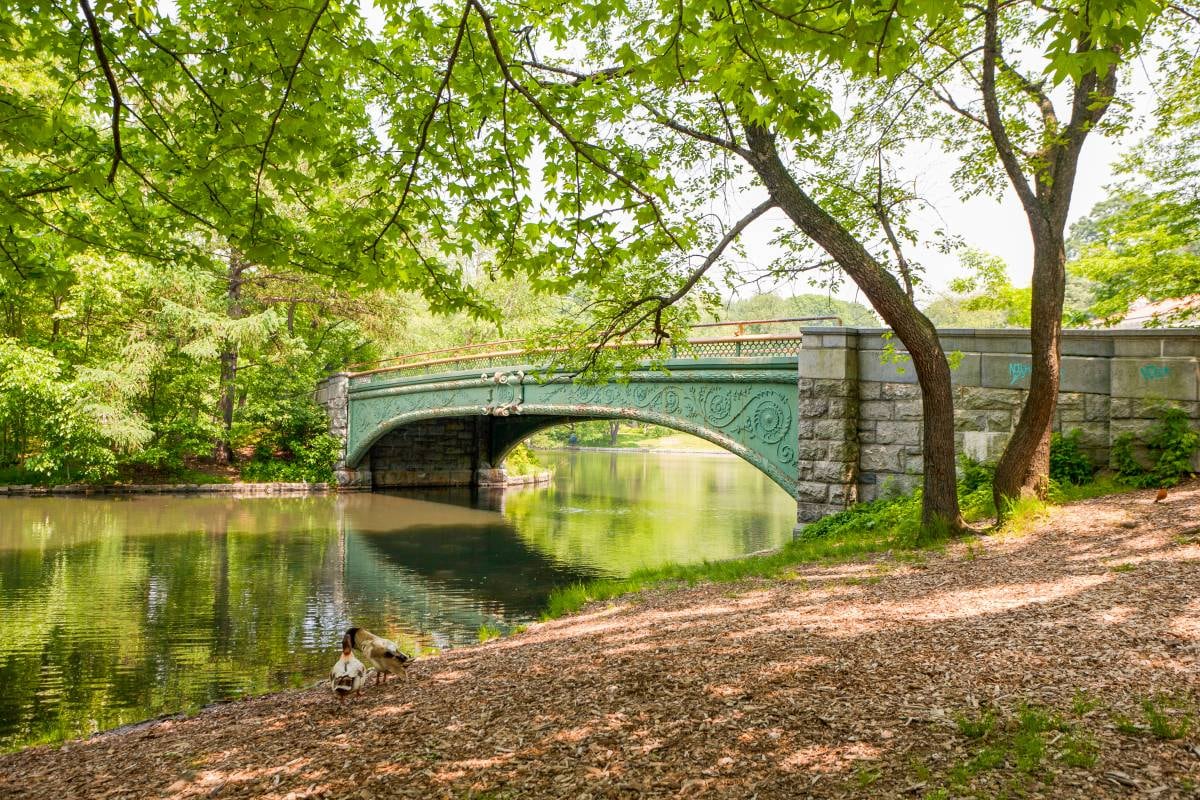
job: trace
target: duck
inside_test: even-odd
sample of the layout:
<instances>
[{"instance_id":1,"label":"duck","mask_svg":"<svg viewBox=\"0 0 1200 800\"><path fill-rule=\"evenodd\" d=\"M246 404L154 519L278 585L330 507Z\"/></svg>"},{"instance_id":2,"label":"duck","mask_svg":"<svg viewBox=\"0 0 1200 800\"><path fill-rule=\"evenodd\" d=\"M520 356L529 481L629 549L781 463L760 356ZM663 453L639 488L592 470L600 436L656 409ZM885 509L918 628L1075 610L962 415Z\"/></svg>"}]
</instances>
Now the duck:
<instances>
[{"instance_id":1,"label":"duck","mask_svg":"<svg viewBox=\"0 0 1200 800\"><path fill-rule=\"evenodd\" d=\"M386 682L389 675L399 675L406 678L407 664L412 658L400 651L396 644L390 640L375 635L361 628L352 627L347 630L346 635L351 645L360 651L364 660L376 669L376 683Z\"/></svg>"},{"instance_id":2,"label":"duck","mask_svg":"<svg viewBox=\"0 0 1200 800\"><path fill-rule=\"evenodd\" d=\"M352 652L353 639L348 632L342 639L342 655L331 669L330 674L330 688L342 704L351 693L359 694L366 680L366 667Z\"/></svg>"}]
</instances>

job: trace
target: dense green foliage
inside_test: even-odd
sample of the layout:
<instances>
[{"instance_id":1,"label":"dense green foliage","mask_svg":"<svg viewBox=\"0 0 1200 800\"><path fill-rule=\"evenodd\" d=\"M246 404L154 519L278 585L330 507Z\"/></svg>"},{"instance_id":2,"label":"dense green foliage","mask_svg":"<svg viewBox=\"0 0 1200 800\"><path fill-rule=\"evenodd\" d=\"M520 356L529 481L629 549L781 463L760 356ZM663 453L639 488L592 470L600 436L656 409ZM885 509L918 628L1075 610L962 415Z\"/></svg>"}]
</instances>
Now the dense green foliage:
<instances>
[{"instance_id":1,"label":"dense green foliage","mask_svg":"<svg viewBox=\"0 0 1200 800\"><path fill-rule=\"evenodd\" d=\"M1192 463L1200 444L1200 433L1193 429L1186 413L1177 407L1163 407L1159 421L1141 441L1131 433L1122 434L1113 441L1111 458L1120 480L1130 485L1145 488L1174 486L1193 472ZM1139 459L1139 449L1145 454Z\"/></svg>"},{"instance_id":2,"label":"dense green foliage","mask_svg":"<svg viewBox=\"0 0 1200 800\"><path fill-rule=\"evenodd\" d=\"M506 455L504 465L508 473L512 475L529 475L544 472L545 468L534 452L524 444L519 444Z\"/></svg>"},{"instance_id":3,"label":"dense green foliage","mask_svg":"<svg viewBox=\"0 0 1200 800\"><path fill-rule=\"evenodd\" d=\"M1091 480L1096 471L1096 467L1083 449L1081 442L1081 432L1077 428L1064 435L1057 432L1052 435L1050 446L1050 477L1055 481L1081 486Z\"/></svg>"}]
</instances>

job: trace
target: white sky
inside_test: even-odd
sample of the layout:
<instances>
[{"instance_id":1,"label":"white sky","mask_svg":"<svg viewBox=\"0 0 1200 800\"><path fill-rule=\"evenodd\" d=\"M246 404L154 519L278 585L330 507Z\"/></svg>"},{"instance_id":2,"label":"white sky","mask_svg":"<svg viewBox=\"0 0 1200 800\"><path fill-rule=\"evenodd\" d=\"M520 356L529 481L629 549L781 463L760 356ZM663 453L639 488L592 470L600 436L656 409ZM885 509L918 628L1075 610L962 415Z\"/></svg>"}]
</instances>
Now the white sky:
<instances>
[{"instance_id":1,"label":"white sky","mask_svg":"<svg viewBox=\"0 0 1200 800\"><path fill-rule=\"evenodd\" d=\"M1016 194L1007 183L1001 200L981 196L965 200L957 196L949 179L957 163L955 157L942 153L935 145L929 145L928 163L919 166L923 176L919 188L937 211L914 215L914 227L920 232L942 228L962 239L965 246L1000 256L1007 265L1010 278L1016 286L1027 286L1031 283L1032 243L1027 221ZM1109 138L1095 132L1088 137L1082 150L1067 227L1090 212L1094 205L1108 196L1106 187L1119 181L1114 169L1118 161L1140 138L1145 128L1134 121L1121 136ZM948 283L962 273L957 252L942 253L932 247L905 247L905 257L924 266L921 304L948 293ZM1155 100L1153 66L1141 61L1121 76L1127 87L1118 93L1132 103L1132 119L1147 120ZM774 211L755 223L743 236L747 263L768 264L776 251L769 245L773 228L791 224L781 212ZM834 296L870 305L849 279ZM810 286L804 278L776 290L784 294L826 291ZM762 198L746 194L743 213ZM1053 98L1061 113L1070 107L1066 98ZM753 289L739 293L741 297L753 295ZM737 212L728 215L736 220Z\"/></svg>"},{"instance_id":2,"label":"white sky","mask_svg":"<svg viewBox=\"0 0 1200 800\"><path fill-rule=\"evenodd\" d=\"M1010 278L1017 286L1028 286L1031 280L1032 244L1026 217L1013 190L1008 186L1000 202L988 197L977 197L964 201L958 197L950 184L949 175L955 165L950 156L939 155L929 161L928 170L938 173L925 187L936 191L929 198L939 214L928 213L917 216L917 230L924 231L942 227L964 239L964 245L1002 257L1008 266ZM1107 139L1097 135L1090 136L1082 152L1068 225L1088 213L1095 204L1107 196L1106 186L1115 182L1114 163L1138 138L1135 131L1119 139ZM905 248L905 256L924 265L925 302L945 292L951 279L962 274L957 253L942 253L930 247ZM742 237L748 263L758 265L769 263L776 251L770 244L773 229L792 225L781 212L773 211L755 223ZM802 279L778 289L783 294L825 291L811 287ZM847 281L835 295L844 299L866 302L852 282ZM747 195L745 201L747 209L760 199ZM730 218L736 219L738 209L731 209ZM739 296L750 296L754 290L745 290Z\"/></svg>"}]
</instances>

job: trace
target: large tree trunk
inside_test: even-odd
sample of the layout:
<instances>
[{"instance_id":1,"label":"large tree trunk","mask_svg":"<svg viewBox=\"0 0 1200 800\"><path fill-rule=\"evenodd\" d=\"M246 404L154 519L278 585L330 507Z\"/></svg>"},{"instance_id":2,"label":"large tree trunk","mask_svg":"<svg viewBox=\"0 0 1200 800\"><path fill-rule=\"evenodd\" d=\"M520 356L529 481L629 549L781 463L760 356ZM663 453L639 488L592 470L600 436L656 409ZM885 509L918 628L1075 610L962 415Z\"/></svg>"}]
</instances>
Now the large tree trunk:
<instances>
[{"instance_id":1,"label":"large tree trunk","mask_svg":"<svg viewBox=\"0 0 1200 800\"><path fill-rule=\"evenodd\" d=\"M993 486L994 499L1000 515L1004 516L1008 506L1017 499L1031 497L1045 498L1049 487L1049 454L1051 427L1058 399L1061 350L1062 315L1065 289L1065 250L1062 230L1043 225L1035 226L1030 339L1032 367L1029 390L1013 433L997 466Z\"/></svg>"},{"instance_id":2,"label":"large tree trunk","mask_svg":"<svg viewBox=\"0 0 1200 800\"><path fill-rule=\"evenodd\" d=\"M907 349L911 357L922 393L924 486L921 524L927 529L958 531L965 528L958 504L955 466L953 400L949 365L934 326L885 267L872 257L855 237L806 194L794 180L779 156L772 134L757 125L745 125L751 152L751 163L774 199L797 227L827 252L856 283Z\"/></svg>"},{"instance_id":3,"label":"large tree trunk","mask_svg":"<svg viewBox=\"0 0 1200 800\"><path fill-rule=\"evenodd\" d=\"M999 0L987 0L980 86L988 130L996 152L1026 214L1034 247L1031 312L1031 370L1029 391L1013 433L998 464L992 490L999 517L1003 519L1011 503L1024 497L1045 497L1049 486L1050 429L1058 400L1062 319L1065 288L1065 258L1064 235L1081 149L1087 137L1102 118L1116 93L1117 75L1115 66L1105 66L1106 72L1088 71L1078 78L1073 86L1070 118L1064 126L1040 83L1018 77L1026 93L1032 97L1041 113L1046 147L1033 158L1019 155L1001 113L996 86L996 70L1002 59ZM1079 43L1083 51L1091 51L1091 42L1084 36ZM1032 183L1025 173L1026 167L1033 173ZM1003 65L1012 74L1017 74L1012 65Z\"/></svg>"},{"instance_id":4,"label":"large tree trunk","mask_svg":"<svg viewBox=\"0 0 1200 800\"><path fill-rule=\"evenodd\" d=\"M214 460L219 464L229 464L233 462L234 456L231 443L236 394L236 378L239 350L237 341L227 336L223 343L219 358L220 367L218 411L222 430L214 448ZM242 297L243 273L248 265L235 250L230 254L227 272L226 289L226 316L233 321L243 316Z\"/></svg>"}]
</instances>

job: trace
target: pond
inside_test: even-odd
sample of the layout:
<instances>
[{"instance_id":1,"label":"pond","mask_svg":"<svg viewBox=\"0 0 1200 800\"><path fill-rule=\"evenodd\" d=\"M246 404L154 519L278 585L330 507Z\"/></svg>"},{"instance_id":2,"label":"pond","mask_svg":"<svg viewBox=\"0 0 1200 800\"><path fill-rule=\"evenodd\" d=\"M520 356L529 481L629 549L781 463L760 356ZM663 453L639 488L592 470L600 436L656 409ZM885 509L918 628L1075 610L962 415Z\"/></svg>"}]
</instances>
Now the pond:
<instances>
[{"instance_id":1,"label":"pond","mask_svg":"<svg viewBox=\"0 0 1200 800\"><path fill-rule=\"evenodd\" d=\"M599 576L620 576L641 566L731 557L782 544L790 536L796 509L791 497L754 468L731 455L565 451L539 454L556 473L552 485L487 494L447 490L392 494L292 497L169 496L0 498L0 749L77 736L229 698L317 681L336 658L341 633L352 623L392 637L406 650L426 653L475 641L481 624L504 628L536 619L552 588Z\"/></svg>"}]
</instances>

